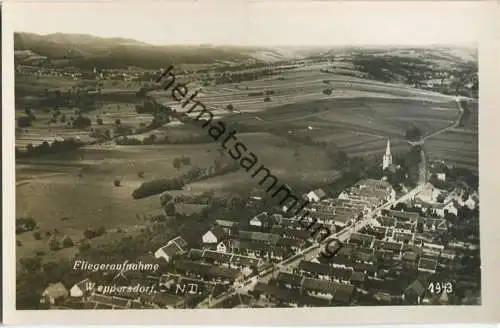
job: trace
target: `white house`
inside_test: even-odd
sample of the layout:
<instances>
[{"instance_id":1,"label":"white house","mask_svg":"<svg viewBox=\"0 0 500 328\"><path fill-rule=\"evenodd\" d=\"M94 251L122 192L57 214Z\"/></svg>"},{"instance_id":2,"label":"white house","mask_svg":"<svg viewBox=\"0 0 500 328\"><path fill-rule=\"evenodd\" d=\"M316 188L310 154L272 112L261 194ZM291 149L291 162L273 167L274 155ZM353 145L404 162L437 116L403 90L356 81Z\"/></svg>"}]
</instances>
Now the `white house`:
<instances>
[{"instance_id":1,"label":"white house","mask_svg":"<svg viewBox=\"0 0 500 328\"><path fill-rule=\"evenodd\" d=\"M341 192L337 198L340 200L347 200L349 199L349 195L347 191L345 191L345 190Z\"/></svg>"},{"instance_id":2,"label":"white house","mask_svg":"<svg viewBox=\"0 0 500 328\"><path fill-rule=\"evenodd\" d=\"M443 249L440 254L441 257L444 258L452 260L455 258L456 254L453 250L447 249Z\"/></svg>"},{"instance_id":3,"label":"white house","mask_svg":"<svg viewBox=\"0 0 500 328\"><path fill-rule=\"evenodd\" d=\"M309 202L317 202L323 198L327 194L320 188L313 190L306 194L305 196Z\"/></svg>"},{"instance_id":4,"label":"white house","mask_svg":"<svg viewBox=\"0 0 500 328\"><path fill-rule=\"evenodd\" d=\"M476 208L479 202L479 197L478 199L477 195L470 195L466 201L465 200L465 205L470 209L472 210Z\"/></svg>"},{"instance_id":5,"label":"white house","mask_svg":"<svg viewBox=\"0 0 500 328\"><path fill-rule=\"evenodd\" d=\"M79 282L72 286L70 290L70 296L73 297L82 297L90 292L94 288L95 284L96 283L92 283L88 278Z\"/></svg>"},{"instance_id":6,"label":"white house","mask_svg":"<svg viewBox=\"0 0 500 328\"><path fill-rule=\"evenodd\" d=\"M268 227L272 224L271 220L268 216L266 212L263 212L259 214L251 219L249 223L251 226L260 227Z\"/></svg>"},{"instance_id":7,"label":"white house","mask_svg":"<svg viewBox=\"0 0 500 328\"><path fill-rule=\"evenodd\" d=\"M216 248L217 252L222 252L227 253L231 251L231 244L229 240L224 240L218 243Z\"/></svg>"},{"instance_id":8,"label":"white house","mask_svg":"<svg viewBox=\"0 0 500 328\"><path fill-rule=\"evenodd\" d=\"M185 247L187 246L187 242L179 236L171 240L164 246L160 248L154 253L154 257L157 258L162 258L166 260L168 262L170 262L174 256L183 254L186 252Z\"/></svg>"},{"instance_id":9,"label":"white house","mask_svg":"<svg viewBox=\"0 0 500 328\"><path fill-rule=\"evenodd\" d=\"M54 304L61 300L62 300L68 297L69 293L67 289L65 287L61 282L57 282L59 283L50 284L44 291L40 300L40 303L49 304Z\"/></svg>"},{"instance_id":10,"label":"white house","mask_svg":"<svg viewBox=\"0 0 500 328\"><path fill-rule=\"evenodd\" d=\"M219 242L223 239L226 234L222 228L218 226L215 226L206 232L202 237L202 242L205 244L215 244Z\"/></svg>"},{"instance_id":11,"label":"white house","mask_svg":"<svg viewBox=\"0 0 500 328\"><path fill-rule=\"evenodd\" d=\"M455 206L455 202L452 201L448 203L441 207L441 206L435 209L437 215L441 217L444 217L446 212L456 215L458 214L458 209L456 205Z\"/></svg>"},{"instance_id":12,"label":"white house","mask_svg":"<svg viewBox=\"0 0 500 328\"><path fill-rule=\"evenodd\" d=\"M443 249L444 249L444 246L442 245L426 242L424 242L422 246L424 252L434 254L440 254Z\"/></svg>"}]
</instances>

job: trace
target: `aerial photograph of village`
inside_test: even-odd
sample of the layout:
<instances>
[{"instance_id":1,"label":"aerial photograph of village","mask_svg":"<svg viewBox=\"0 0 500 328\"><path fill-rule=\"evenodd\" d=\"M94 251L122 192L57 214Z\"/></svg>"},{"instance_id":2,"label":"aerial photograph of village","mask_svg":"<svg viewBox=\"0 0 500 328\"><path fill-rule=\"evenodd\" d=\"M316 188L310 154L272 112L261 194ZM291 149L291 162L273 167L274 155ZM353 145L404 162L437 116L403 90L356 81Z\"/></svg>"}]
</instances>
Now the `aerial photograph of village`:
<instances>
[{"instance_id":1,"label":"aerial photograph of village","mask_svg":"<svg viewBox=\"0 0 500 328\"><path fill-rule=\"evenodd\" d=\"M416 305L481 305L478 162L478 46L458 43L398 44L391 39L384 44L329 42L315 46L297 40L277 46L208 41L182 45L166 38L156 42L127 33L97 34L96 30L68 29L61 23L59 30L19 29L14 32L15 91L16 237L16 306L17 310L74 309L157 309L318 307ZM105 25L107 20L96 14L95 23Z\"/></svg>"}]
</instances>

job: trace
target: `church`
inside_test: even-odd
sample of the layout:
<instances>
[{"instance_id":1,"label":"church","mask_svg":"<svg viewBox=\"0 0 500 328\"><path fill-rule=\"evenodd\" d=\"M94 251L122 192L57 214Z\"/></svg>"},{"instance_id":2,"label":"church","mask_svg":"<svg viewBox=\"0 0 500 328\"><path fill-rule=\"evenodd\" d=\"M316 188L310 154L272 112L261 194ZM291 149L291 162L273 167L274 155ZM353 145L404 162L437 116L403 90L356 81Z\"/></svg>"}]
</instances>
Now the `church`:
<instances>
[{"instance_id":1,"label":"church","mask_svg":"<svg viewBox=\"0 0 500 328\"><path fill-rule=\"evenodd\" d=\"M392 157L390 147L390 140L388 140L387 143L385 154L383 155L382 168L384 170L389 169L392 165Z\"/></svg>"}]
</instances>

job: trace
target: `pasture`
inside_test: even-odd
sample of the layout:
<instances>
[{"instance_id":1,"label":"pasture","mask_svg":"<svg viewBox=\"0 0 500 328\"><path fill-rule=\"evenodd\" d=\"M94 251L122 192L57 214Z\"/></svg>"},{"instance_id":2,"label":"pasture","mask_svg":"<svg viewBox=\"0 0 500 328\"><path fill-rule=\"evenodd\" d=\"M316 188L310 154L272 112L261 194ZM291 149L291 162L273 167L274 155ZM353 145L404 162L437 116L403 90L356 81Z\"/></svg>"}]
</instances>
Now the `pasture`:
<instances>
[{"instance_id":1,"label":"pasture","mask_svg":"<svg viewBox=\"0 0 500 328\"><path fill-rule=\"evenodd\" d=\"M175 146L146 146L140 147L128 146L95 146L82 148L80 158L70 160L42 159L16 163L17 186L16 191L16 217L33 216L42 230L51 231L55 228L79 240L85 228L102 226L108 229L124 226L143 225L145 223L136 216L151 213L158 213L162 211L158 197L152 197L138 200L134 200L131 195L133 190L139 186L143 181L180 175L188 170L188 166L182 167L178 170L173 167L172 161L175 157L186 156L191 158L192 163L211 163L217 156L214 143L212 152L207 152L211 145ZM121 180L121 186L117 187L113 184L115 179ZM144 171L144 179L138 176L139 171ZM32 234L27 237L33 239Z\"/></svg>"},{"instance_id":2,"label":"pasture","mask_svg":"<svg viewBox=\"0 0 500 328\"><path fill-rule=\"evenodd\" d=\"M155 196L137 200L132 199L131 193L143 182L155 179L175 177L187 172L191 166L198 165L202 167L213 164L221 156L217 150L221 145L217 142L194 145L162 145L140 146L95 145L82 148L76 158L59 159L55 158L33 159L17 163L16 168L17 181L16 196L16 217L33 216L42 230L51 231L55 228L77 241L82 238L82 233L86 228L104 226L107 230L119 227L131 227L145 225L142 215L161 213L159 197ZM289 146L288 140L264 133L238 135L238 139L244 142L258 157L260 163L268 167L280 179L280 183L286 182L297 188L334 181L337 176L325 154L310 146ZM213 190L217 192L229 192L243 188L250 190L256 187L260 179L253 179L250 173L242 170L187 185L181 193L191 194L200 191ZM31 250L47 250L46 241L36 241L30 232L17 237L23 242L24 246L19 248L19 256L25 256ZM192 164L177 169L172 166L173 159L182 156L190 157ZM121 180L121 184L118 188L114 184L115 179ZM137 174L142 171L145 173L143 179Z\"/></svg>"}]
</instances>

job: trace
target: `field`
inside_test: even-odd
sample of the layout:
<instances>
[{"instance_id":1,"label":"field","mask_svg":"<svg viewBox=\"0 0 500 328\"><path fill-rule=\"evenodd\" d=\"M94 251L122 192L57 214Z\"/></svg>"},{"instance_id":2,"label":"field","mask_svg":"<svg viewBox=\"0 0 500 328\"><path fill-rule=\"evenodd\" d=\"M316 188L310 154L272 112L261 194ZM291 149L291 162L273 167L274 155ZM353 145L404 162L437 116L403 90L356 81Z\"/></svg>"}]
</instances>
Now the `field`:
<instances>
[{"instance_id":1,"label":"field","mask_svg":"<svg viewBox=\"0 0 500 328\"><path fill-rule=\"evenodd\" d=\"M245 125L253 131L285 132L296 136L310 138L313 142L335 143L337 147L352 155L379 155L383 152L387 138L391 140L392 144L399 149L406 149L405 142L401 141L407 128L411 125L418 127L424 136L451 125L458 116L458 111L453 98L427 91L353 77L320 72L322 65L312 65L307 67L284 71L281 77L272 77L251 81L213 86L204 88L197 98L217 117L226 122L233 122ZM160 102L181 110L168 92L155 92L154 97ZM271 101L264 101L266 91L272 91ZM224 109L230 104L235 108L233 113ZM333 92L328 96L322 92L329 87Z\"/></svg>"},{"instance_id":2,"label":"field","mask_svg":"<svg viewBox=\"0 0 500 328\"><path fill-rule=\"evenodd\" d=\"M479 110L477 101L464 103L462 107L467 111L464 115L458 126L428 139L425 141L425 148L431 160L443 160L448 164L466 168L476 171L478 170L479 154L479 143L478 139L479 123Z\"/></svg>"},{"instance_id":3,"label":"field","mask_svg":"<svg viewBox=\"0 0 500 328\"><path fill-rule=\"evenodd\" d=\"M172 164L174 158L184 156L190 157L192 165L206 166L221 156L217 151L219 144L215 143L192 145L121 146L111 145L100 145L88 146L81 150L78 158L70 159L47 159L19 161L16 166L17 183L16 194L16 217L33 216L42 231L51 231L56 227L62 233L67 234L75 240L81 239L83 231L89 227L104 227L108 229L141 226L146 223L141 217L147 214L157 214L162 212L158 196L135 200L131 196L133 190L143 182L155 179L174 177L186 172L190 166L175 169ZM286 146L286 140L267 133L260 133L239 136L259 158L260 163L269 167L280 180L301 186L334 181L337 175L325 155L317 152L314 147L302 146L297 147L298 156L294 155L295 150ZM190 194L210 190L225 192L237 189L243 189L250 191L257 186L258 180L252 179L248 171L241 171L212 178L186 186L180 193ZM26 233L17 237L23 244L18 253L21 257L35 250L47 250L46 240L35 241L31 233ZM115 178L121 180L121 187L115 187L113 183ZM137 176L140 171L144 171L144 179Z\"/></svg>"},{"instance_id":4,"label":"field","mask_svg":"<svg viewBox=\"0 0 500 328\"><path fill-rule=\"evenodd\" d=\"M443 160L448 164L455 165L477 171L478 169L478 146L479 146L477 133L473 133L464 131L448 131L425 141L425 148L431 160Z\"/></svg>"},{"instance_id":5,"label":"field","mask_svg":"<svg viewBox=\"0 0 500 328\"><path fill-rule=\"evenodd\" d=\"M387 84L353 77L320 72L321 64L284 71L282 76L204 87L198 98L218 117L229 123L239 123L247 131L237 131L237 136L280 181L298 189L305 190L334 182L341 175L327 155L326 147L332 145L350 155L368 157L379 162L389 138L393 153L408 149L409 145L404 139L405 130L411 125L417 126L425 135L451 125L459 114L453 98L404 86ZM188 156L193 164L203 167L212 165L219 156L219 143L137 146L118 146L111 142L104 144L86 146L75 156L17 161L16 217L33 216L42 230L50 231L55 228L77 240L81 239L83 230L88 226L137 230L146 225L142 215L162 213L158 196L134 201L131 194L143 181L178 176L187 171L190 167L174 168L172 162L175 157ZM35 144L61 137L78 136L85 141L90 139L91 129L112 129L119 118L122 124L136 128L151 121L151 114L136 114L134 102L128 101L98 103L97 109L84 114L92 120L92 127L82 130L75 130L60 122L47 125L52 113L33 108L37 118L33 126L16 132L16 145L23 148L29 143ZM463 162L464 166L477 164L477 138L464 132L448 131L425 142L430 157ZM241 191L249 192L256 188L259 180L241 170L189 184L175 194L190 194L211 190L222 193ZM165 126L133 137L142 139L153 133L158 137L166 137L176 143L204 135L207 131L192 125L173 121ZM46 240L35 241L30 232L17 237L24 245L18 248L18 258L38 250L47 250ZM139 84L106 82L103 92L109 94L131 91ZM165 105L177 105L169 92L153 92L153 98ZM271 101L264 101L264 95L251 95L272 90ZM51 88L57 87L57 83L47 78L42 81ZM119 232L104 235L101 239L120 238ZM75 115L75 108L60 110L67 116ZM121 187L115 187L113 183L116 178L121 181ZM187 212L197 210L178 204ZM234 112L226 110L228 103L234 106ZM71 84L66 81L60 88L70 88ZM329 95L322 93L327 87L333 91ZM23 107L18 106L16 115L21 115ZM102 125L96 125L97 118L104 120ZM195 90L197 85L191 84L188 89ZM23 95L24 102L30 97ZM469 143L464 148L464 139ZM138 175L143 170L144 178ZM40 88L32 92L42 92Z\"/></svg>"}]
</instances>

